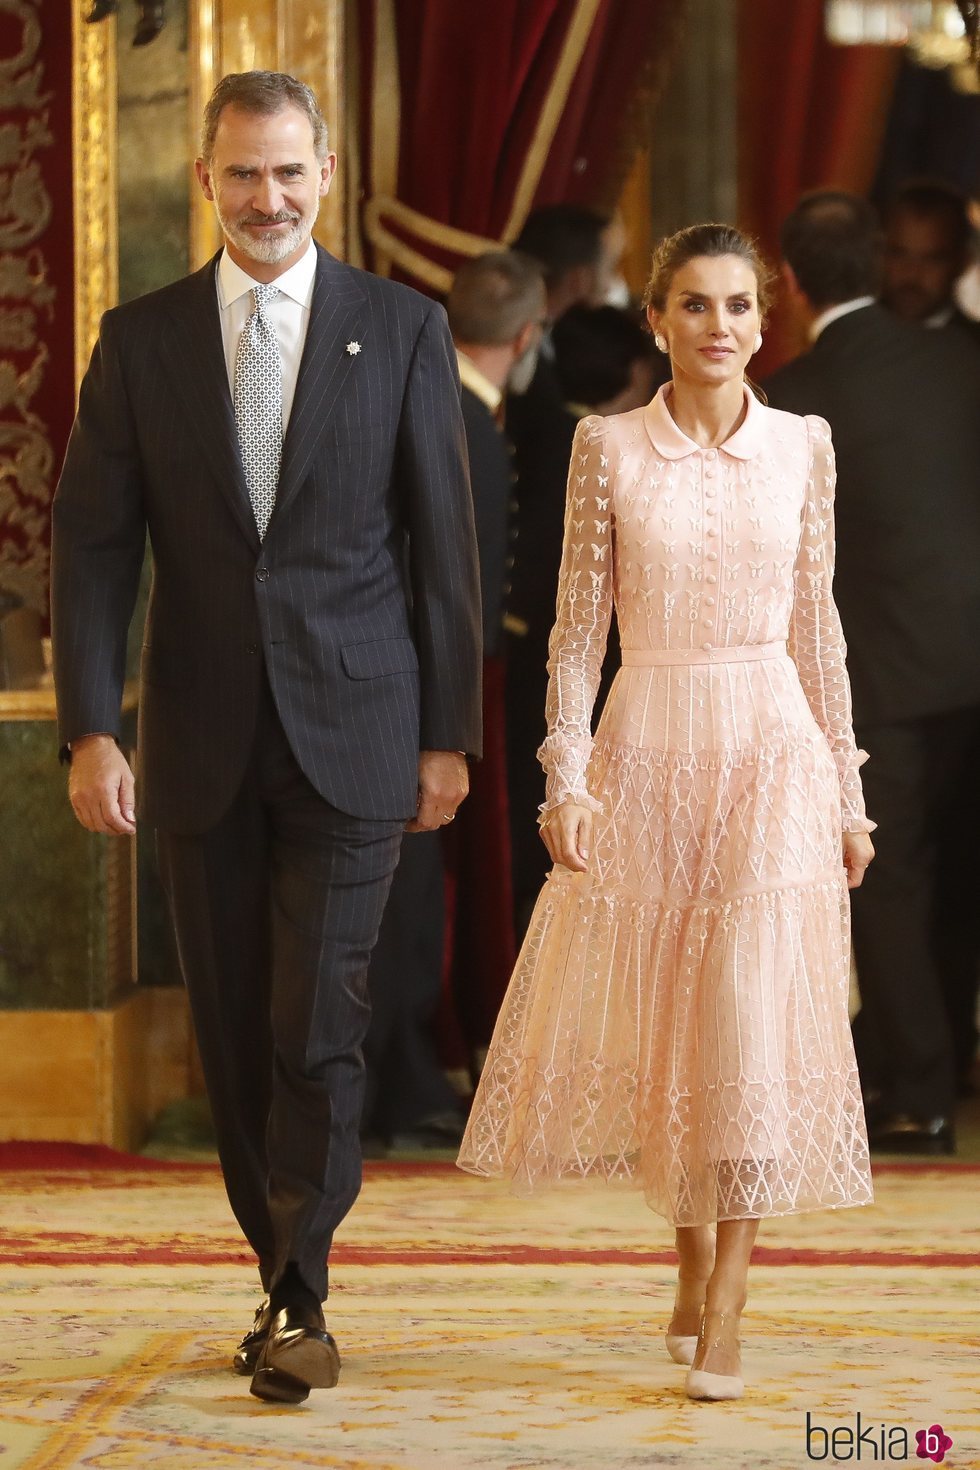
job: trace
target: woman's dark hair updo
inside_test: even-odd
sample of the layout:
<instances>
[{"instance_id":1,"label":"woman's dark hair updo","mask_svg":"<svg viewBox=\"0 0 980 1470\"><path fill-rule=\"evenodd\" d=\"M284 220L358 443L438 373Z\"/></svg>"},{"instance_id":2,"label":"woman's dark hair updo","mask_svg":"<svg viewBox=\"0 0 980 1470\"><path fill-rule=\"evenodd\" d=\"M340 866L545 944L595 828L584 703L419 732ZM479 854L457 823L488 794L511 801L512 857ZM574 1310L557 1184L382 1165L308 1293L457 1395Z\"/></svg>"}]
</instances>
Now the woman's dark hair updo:
<instances>
[{"instance_id":1,"label":"woman's dark hair updo","mask_svg":"<svg viewBox=\"0 0 980 1470\"><path fill-rule=\"evenodd\" d=\"M728 224L707 223L686 228L662 240L654 252L650 276L644 293L643 304L658 311L664 310L671 283L678 270L695 258L734 256L744 261L755 274L760 315L764 319L771 302L775 276L761 254L754 240Z\"/></svg>"}]
</instances>

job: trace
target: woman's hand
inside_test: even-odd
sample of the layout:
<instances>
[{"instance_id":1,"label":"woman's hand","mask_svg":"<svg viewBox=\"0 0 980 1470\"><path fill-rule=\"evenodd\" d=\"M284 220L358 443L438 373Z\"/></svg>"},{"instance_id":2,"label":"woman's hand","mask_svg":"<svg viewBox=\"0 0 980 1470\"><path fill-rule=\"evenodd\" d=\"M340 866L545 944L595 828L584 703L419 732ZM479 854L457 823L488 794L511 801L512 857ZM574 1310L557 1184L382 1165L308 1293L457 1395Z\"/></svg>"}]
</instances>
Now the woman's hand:
<instances>
[{"instance_id":1,"label":"woman's hand","mask_svg":"<svg viewBox=\"0 0 980 1470\"><path fill-rule=\"evenodd\" d=\"M540 827L541 836L553 861L576 872L583 872L587 870L592 841L593 813L589 808L570 801L550 810Z\"/></svg>"},{"instance_id":2,"label":"woman's hand","mask_svg":"<svg viewBox=\"0 0 980 1470\"><path fill-rule=\"evenodd\" d=\"M875 851L869 835L863 832L845 832L843 836L843 860L847 875L847 885L850 890L861 886L867 868L875 857Z\"/></svg>"}]
</instances>

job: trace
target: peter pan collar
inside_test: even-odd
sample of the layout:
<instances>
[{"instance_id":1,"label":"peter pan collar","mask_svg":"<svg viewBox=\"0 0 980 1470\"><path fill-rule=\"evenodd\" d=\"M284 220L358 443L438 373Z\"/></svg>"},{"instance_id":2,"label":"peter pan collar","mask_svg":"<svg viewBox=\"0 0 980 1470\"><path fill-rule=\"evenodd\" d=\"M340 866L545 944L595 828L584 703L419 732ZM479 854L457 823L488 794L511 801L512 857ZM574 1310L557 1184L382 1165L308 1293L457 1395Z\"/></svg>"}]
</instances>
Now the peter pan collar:
<instances>
[{"instance_id":1,"label":"peter pan collar","mask_svg":"<svg viewBox=\"0 0 980 1470\"><path fill-rule=\"evenodd\" d=\"M654 447L661 457L672 460L683 458L693 453L705 453L709 452L684 434L674 420L667 406L667 396L671 389L671 384L661 386L654 398L643 411L647 430ZM743 388L747 410L740 426L719 448L724 453L743 460L751 459L761 450L765 429L766 409L746 383Z\"/></svg>"}]
</instances>

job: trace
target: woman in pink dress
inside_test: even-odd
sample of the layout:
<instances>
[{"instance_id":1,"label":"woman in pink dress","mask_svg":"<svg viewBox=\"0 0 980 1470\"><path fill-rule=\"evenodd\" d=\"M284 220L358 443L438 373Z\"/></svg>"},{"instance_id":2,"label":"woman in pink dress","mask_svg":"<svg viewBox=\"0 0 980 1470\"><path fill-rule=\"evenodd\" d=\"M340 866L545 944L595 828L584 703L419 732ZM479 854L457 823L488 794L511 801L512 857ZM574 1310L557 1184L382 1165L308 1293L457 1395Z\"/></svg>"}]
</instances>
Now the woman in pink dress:
<instances>
[{"instance_id":1,"label":"woman in pink dress","mask_svg":"<svg viewBox=\"0 0 980 1470\"><path fill-rule=\"evenodd\" d=\"M579 1177L631 1182L675 1226L680 1278L666 1341L672 1359L690 1365L685 1389L692 1398L734 1398L742 1393L738 1333L751 1251L762 1217L871 1202L869 1155L847 1011L849 948L847 887L858 885L873 854L863 803L840 624L832 597L834 461L828 425L764 407L744 379L757 347L769 278L751 243L730 227L705 224L667 239L656 255L647 301L659 348L670 353L673 380L644 409L579 423L570 468L563 561L549 658L548 735L540 753L548 777L541 832L555 864L538 901L494 1034L458 1162L475 1173L508 1178L520 1192ZM620 622L622 663L593 740L591 716L612 609Z\"/></svg>"}]
</instances>

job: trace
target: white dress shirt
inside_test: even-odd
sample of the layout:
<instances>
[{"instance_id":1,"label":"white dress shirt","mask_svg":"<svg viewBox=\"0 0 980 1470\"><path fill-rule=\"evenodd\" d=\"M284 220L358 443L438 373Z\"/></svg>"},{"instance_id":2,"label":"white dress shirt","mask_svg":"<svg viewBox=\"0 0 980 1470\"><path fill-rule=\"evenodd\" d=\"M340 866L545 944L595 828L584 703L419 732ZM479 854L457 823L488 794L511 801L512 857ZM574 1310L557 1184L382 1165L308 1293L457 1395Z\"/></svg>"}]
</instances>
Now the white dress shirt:
<instances>
[{"instance_id":1,"label":"white dress shirt","mask_svg":"<svg viewBox=\"0 0 980 1470\"><path fill-rule=\"evenodd\" d=\"M279 289L280 295L266 307L266 315L276 331L282 363L282 427L285 434L295 393L300 363L310 317L316 269L316 248L311 238L304 256L272 283ZM250 292L258 283L236 264L224 249L215 274L223 345L231 393L234 399L234 378L237 347L242 330L255 305Z\"/></svg>"}]
</instances>

